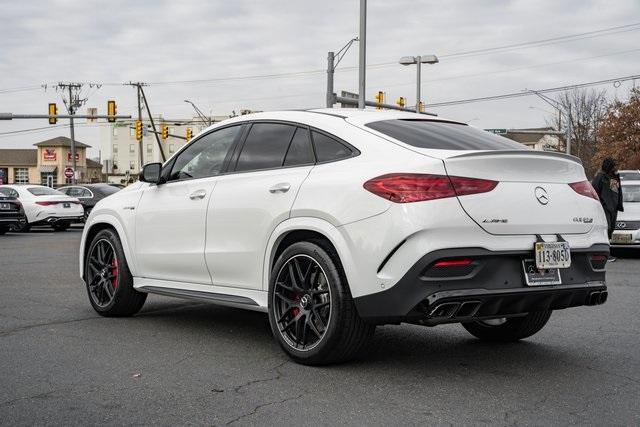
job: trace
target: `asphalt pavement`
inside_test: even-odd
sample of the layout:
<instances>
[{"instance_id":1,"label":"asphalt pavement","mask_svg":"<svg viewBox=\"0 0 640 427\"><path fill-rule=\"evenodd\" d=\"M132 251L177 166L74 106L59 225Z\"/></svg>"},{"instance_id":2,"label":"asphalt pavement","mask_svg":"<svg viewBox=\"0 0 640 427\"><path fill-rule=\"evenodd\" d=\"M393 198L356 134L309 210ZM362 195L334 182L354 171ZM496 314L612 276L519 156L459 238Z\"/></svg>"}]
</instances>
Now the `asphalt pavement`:
<instances>
[{"instance_id":1,"label":"asphalt pavement","mask_svg":"<svg viewBox=\"0 0 640 427\"><path fill-rule=\"evenodd\" d=\"M379 327L367 358L347 364L318 368L296 365L285 356L270 334L265 314L152 295L139 315L131 318L101 318L90 307L85 289L77 273L80 231L76 229L65 232L40 231L0 236L0 425L94 425L98 424L211 425L482 425L640 425L640 249L638 260L630 250L608 266L609 300L604 306L576 308L555 312L546 328L533 337L518 343L497 345L481 343L456 324L431 328L408 325Z\"/></svg>"}]
</instances>

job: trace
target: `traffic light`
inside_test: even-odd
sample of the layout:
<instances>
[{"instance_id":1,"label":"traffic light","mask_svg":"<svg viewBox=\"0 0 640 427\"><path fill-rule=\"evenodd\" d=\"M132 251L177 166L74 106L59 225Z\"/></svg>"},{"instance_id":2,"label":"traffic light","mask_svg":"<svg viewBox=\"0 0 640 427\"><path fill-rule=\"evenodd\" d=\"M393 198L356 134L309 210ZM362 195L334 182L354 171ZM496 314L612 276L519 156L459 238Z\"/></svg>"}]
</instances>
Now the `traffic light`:
<instances>
[{"instance_id":1,"label":"traffic light","mask_svg":"<svg viewBox=\"0 0 640 427\"><path fill-rule=\"evenodd\" d=\"M189 141L191 140L193 136L193 132L191 128L189 127L187 128L186 129L186 140Z\"/></svg>"},{"instance_id":2,"label":"traffic light","mask_svg":"<svg viewBox=\"0 0 640 427\"><path fill-rule=\"evenodd\" d=\"M375 99L378 104L383 104L384 102L385 97L385 93L379 90L375 96ZM381 109L381 107L376 107L377 109Z\"/></svg>"},{"instance_id":3,"label":"traffic light","mask_svg":"<svg viewBox=\"0 0 640 427\"><path fill-rule=\"evenodd\" d=\"M113 100L108 100L107 107L108 122L112 123L116 121L115 115L117 114L116 102Z\"/></svg>"},{"instance_id":4,"label":"traffic light","mask_svg":"<svg viewBox=\"0 0 640 427\"><path fill-rule=\"evenodd\" d=\"M396 100L396 104L401 107L404 108L406 104L406 101L404 97L400 97Z\"/></svg>"},{"instance_id":5,"label":"traffic light","mask_svg":"<svg viewBox=\"0 0 640 427\"><path fill-rule=\"evenodd\" d=\"M169 129L168 125L162 125L161 129L161 133L162 139L168 139L169 135Z\"/></svg>"},{"instance_id":6,"label":"traffic light","mask_svg":"<svg viewBox=\"0 0 640 427\"><path fill-rule=\"evenodd\" d=\"M57 123L57 107L56 103L49 103L48 105L49 125L53 125Z\"/></svg>"},{"instance_id":7,"label":"traffic light","mask_svg":"<svg viewBox=\"0 0 640 427\"><path fill-rule=\"evenodd\" d=\"M139 120L135 122L135 134L136 140L141 141L143 136L142 121Z\"/></svg>"}]
</instances>

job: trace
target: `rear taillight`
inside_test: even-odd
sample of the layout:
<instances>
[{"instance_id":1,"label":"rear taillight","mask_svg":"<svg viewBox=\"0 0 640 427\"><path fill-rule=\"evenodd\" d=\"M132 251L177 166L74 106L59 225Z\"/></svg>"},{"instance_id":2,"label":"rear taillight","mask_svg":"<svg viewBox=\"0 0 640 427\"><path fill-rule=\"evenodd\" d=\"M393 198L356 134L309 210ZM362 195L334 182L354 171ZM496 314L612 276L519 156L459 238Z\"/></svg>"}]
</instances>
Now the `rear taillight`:
<instances>
[{"instance_id":1,"label":"rear taillight","mask_svg":"<svg viewBox=\"0 0 640 427\"><path fill-rule=\"evenodd\" d=\"M495 181L442 175L398 173L379 176L366 182L363 187L372 193L396 203L406 203L431 200L488 192L494 189L498 183Z\"/></svg>"},{"instance_id":2,"label":"rear taillight","mask_svg":"<svg viewBox=\"0 0 640 427\"><path fill-rule=\"evenodd\" d=\"M585 181L578 182L574 183L570 183L569 185L573 190L579 194L593 199L599 201L599 197L590 182L585 180Z\"/></svg>"},{"instance_id":3,"label":"rear taillight","mask_svg":"<svg viewBox=\"0 0 640 427\"><path fill-rule=\"evenodd\" d=\"M82 204L78 201L69 200L66 200L62 201L38 201L34 202L38 205L43 206L49 206L53 205L66 203L73 204Z\"/></svg>"}]
</instances>

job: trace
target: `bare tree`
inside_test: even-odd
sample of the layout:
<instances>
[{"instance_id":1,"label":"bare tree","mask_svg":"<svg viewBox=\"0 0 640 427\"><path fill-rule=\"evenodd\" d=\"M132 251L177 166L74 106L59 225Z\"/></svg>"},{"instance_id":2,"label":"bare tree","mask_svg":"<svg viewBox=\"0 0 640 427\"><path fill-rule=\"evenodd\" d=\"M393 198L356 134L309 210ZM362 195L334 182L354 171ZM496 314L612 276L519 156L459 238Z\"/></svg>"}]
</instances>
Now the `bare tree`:
<instances>
[{"instance_id":1,"label":"bare tree","mask_svg":"<svg viewBox=\"0 0 640 427\"><path fill-rule=\"evenodd\" d=\"M571 134L572 142L571 153L581 159L589 177L597 171L598 166L594 161L594 156L598 139L598 129L608 109L608 102L605 90L574 89L560 94L556 100L563 111L569 113L571 124ZM560 130L561 125L566 126L566 113L562 117L554 115L547 122L552 126Z\"/></svg>"}]
</instances>

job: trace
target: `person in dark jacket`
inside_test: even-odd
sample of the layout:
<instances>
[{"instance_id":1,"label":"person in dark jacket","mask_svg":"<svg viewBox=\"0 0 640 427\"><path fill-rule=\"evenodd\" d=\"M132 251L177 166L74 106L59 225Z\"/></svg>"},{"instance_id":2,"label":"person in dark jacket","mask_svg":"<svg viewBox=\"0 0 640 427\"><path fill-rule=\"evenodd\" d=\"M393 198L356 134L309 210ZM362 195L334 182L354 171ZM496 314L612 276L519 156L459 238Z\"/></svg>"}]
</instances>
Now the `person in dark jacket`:
<instances>
[{"instance_id":1,"label":"person in dark jacket","mask_svg":"<svg viewBox=\"0 0 640 427\"><path fill-rule=\"evenodd\" d=\"M598 195L607 220L609 240L611 239L615 226L618 211L624 211L623 207L621 182L617 170L617 166L615 162L612 158L608 157L603 160L601 170L595 176L592 182L593 187Z\"/></svg>"}]
</instances>

